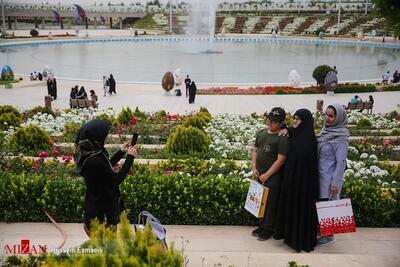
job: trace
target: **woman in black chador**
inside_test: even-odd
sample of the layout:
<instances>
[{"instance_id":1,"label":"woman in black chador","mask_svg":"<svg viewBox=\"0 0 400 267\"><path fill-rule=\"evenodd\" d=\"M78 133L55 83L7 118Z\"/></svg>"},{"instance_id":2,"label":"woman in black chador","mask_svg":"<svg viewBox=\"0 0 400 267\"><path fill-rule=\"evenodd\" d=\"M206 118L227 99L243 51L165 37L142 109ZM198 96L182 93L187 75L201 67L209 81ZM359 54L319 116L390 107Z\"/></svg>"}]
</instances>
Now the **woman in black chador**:
<instances>
[{"instance_id":1,"label":"woman in black chador","mask_svg":"<svg viewBox=\"0 0 400 267\"><path fill-rule=\"evenodd\" d=\"M189 104L190 104L194 103L197 89L196 85L194 81L192 81L189 87Z\"/></svg>"},{"instance_id":2,"label":"woman in black chador","mask_svg":"<svg viewBox=\"0 0 400 267\"><path fill-rule=\"evenodd\" d=\"M86 191L84 207L84 230L90 236L91 226L90 224L92 219L97 218L101 224L107 219L107 226L117 226L120 214L123 209L123 203L120 191L119 186L124 180L133 163L134 158L138 156L136 147L130 146L129 142L125 143L115 155L109 159L109 155L104 147L104 144L110 128L110 123L106 121L96 119L82 126L79 131L75 143L78 152L74 156L77 171L84 177L86 187ZM113 168L123 156L127 151L128 155L119 172L115 172Z\"/></svg>"},{"instance_id":3,"label":"woman in black chador","mask_svg":"<svg viewBox=\"0 0 400 267\"><path fill-rule=\"evenodd\" d=\"M110 76L108 80L109 90L110 96L112 93L116 94L116 83L114 78L112 74L110 74Z\"/></svg>"},{"instance_id":4,"label":"woman in black chador","mask_svg":"<svg viewBox=\"0 0 400 267\"><path fill-rule=\"evenodd\" d=\"M298 252L302 250L308 252L312 251L317 243L317 215L315 203L318 201L319 192L317 158L317 143L314 131L312 113L306 109L300 109L294 114L292 127L288 129L289 135L289 151L286 159L280 197L276 227L274 237L276 239L284 239L285 243Z\"/></svg>"}]
</instances>

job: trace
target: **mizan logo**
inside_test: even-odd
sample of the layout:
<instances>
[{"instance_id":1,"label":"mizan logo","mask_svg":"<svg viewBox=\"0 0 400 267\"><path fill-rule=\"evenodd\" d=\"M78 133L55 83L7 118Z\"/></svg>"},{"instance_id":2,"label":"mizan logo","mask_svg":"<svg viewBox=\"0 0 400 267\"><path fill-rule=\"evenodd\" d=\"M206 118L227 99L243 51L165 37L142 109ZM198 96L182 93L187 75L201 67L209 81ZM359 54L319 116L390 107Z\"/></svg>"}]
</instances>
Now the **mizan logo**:
<instances>
[{"instance_id":1,"label":"mizan logo","mask_svg":"<svg viewBox=\"0 0 400 267\"><path fill-rule=\"evenodd\" d=\"M5 248L5 254L33 254L46 253L47 247L47 245L30 245L30 240L21 240L21 243L17 245L9 246L11 245L6 245Z\"/></svg>"}]
</instances>

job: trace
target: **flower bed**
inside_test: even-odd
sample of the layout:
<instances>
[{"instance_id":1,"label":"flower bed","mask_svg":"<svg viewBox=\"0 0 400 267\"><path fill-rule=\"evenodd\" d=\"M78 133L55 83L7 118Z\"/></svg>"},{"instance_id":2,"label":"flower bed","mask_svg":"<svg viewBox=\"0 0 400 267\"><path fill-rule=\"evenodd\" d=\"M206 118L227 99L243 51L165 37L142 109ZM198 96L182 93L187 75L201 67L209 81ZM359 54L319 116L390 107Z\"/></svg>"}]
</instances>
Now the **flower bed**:
<instances>
[{"instance_id":1,"label":"flower bed","mask_svg":"<svg viewBox=\"0 0 400 267\"><path fill-rule=\"evenodd\" d=\"M237 87L214 87L207 89L200 89L196 92L199 94L216 95L257 95L280 94L314 94L326 92L324 90L318 87L310 87L302 88L298 87L280 86L276 87L270 86L272 87L254 87L256 88L251 87L246 89L241 89Z\"/></svg>"},{"instance_id":2,"label":"flower bed","mask_svg":"<svg viewBox=\"0 0 400 267\"><path fill-rule=\"evenodd\" d=\"M253 87L242 89L238 87L214 87L206 89L200 89L196 92L199 94L208 95L259 95L282 94L315 94L326 93L326 89L322 87L310 86L302 88L301 87L281 86L268 86L264 87ZM384 86L380 84L372 85L374 84L368 84L347 83L343 84L339 84L335 90L335 93L359 93L366 92L389 91L400 91L400 85L386 85Z\"/></svg>"}]
</instances>

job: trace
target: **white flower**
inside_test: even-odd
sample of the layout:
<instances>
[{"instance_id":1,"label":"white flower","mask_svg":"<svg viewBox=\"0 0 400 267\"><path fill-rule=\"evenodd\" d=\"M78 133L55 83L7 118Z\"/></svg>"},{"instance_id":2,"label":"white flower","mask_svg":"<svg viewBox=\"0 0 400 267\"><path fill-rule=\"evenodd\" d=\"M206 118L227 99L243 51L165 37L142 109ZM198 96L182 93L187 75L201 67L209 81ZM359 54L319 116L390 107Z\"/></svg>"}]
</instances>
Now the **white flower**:
<instances>
[{"instance_id":1,"label":"white flower","mask_svg":"<svg viewBox=\"0 0 400 267\"><path fill-rule=\"evenodd\" d=\"M219 174L218 173L217 178L222 178L223 176L223 174Z\"/></svg>"},{"instance_id":2,"label":"white flower","mask_svg":"<svg viewBox=\"0 0 400 267\"><path fill-rule=\"evenodd\" d=\"M368 154L367 153L363 153L360 155L360 159L367 159L368 158Z\"/></svg>"}]
</instances>

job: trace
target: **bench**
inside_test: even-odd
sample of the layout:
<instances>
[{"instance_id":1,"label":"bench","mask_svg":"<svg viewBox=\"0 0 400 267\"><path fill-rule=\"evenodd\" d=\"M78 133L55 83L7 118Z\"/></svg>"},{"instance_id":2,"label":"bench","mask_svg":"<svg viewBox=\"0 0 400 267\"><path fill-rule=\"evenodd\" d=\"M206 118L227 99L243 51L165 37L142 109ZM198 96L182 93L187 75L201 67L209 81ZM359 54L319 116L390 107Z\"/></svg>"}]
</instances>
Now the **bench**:
<instances>
[{"instance_id":1,"label":"bench","mask_svg":"<svg viewBox=\"0 0 400 267\"><path fill-rule=\"evenodd\" d=\"M70 99L70 108L88 108L92 107L96 108L98 107L98 103L95 103L95 102L91 100L81 99Z\"/></svg>"},{"instance_id":2,"label":"bench","mask_svg":"<svg viewBox=\"0 0 400 267\"><path fill-rule=\"evenodd\" d=\"M356 103L348 102L348 104L346 108L347 111L356 110L367 110L367 114L372 114L372 112L373 104L370 102L358 102Z\"/></svg>"}]
</instances>

